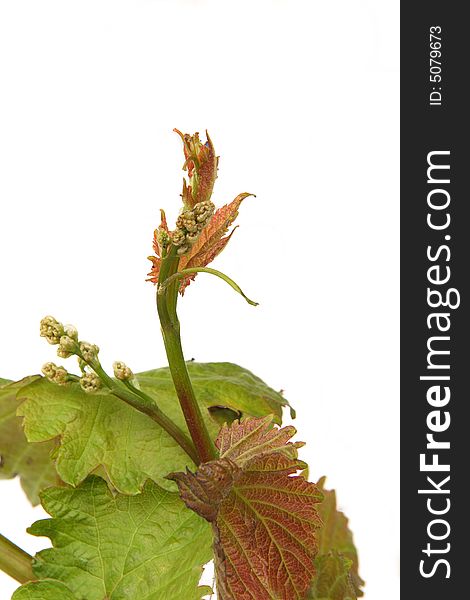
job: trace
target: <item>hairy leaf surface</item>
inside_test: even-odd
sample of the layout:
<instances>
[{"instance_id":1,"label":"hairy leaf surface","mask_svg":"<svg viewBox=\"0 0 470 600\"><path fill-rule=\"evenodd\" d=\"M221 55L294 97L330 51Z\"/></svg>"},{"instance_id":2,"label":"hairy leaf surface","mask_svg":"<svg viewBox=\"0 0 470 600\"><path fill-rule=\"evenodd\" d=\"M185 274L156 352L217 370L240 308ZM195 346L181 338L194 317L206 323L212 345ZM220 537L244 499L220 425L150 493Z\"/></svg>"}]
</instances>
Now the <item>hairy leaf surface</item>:
<instances>
[{"instance_id":1,"label":"hairy leaf surface","mask_svg":"<svg viewBox=\"0 0 470 600\"><path fill-rule=\"evenodd\" d=\"M315 506L323 498L316 486L295 473L306 465L297 459L297 450L302 444L289 442L295 431L294 427L271 428L271 418L251 418L222 428L217 440L220 459L202 465L196 473L175 473L170 476L178 483L181 496L188 506L213 524L216 575L219 600L299 600L304 599L315 572L314 561L317 550L316 534L321 522Z\"/></svg>"},{"instance_id":2,"label":"hairy leaf surface","mask_svg":"<svg viewBox=\"0 0 470 600\"><path fill-rule=\"evenodd\" d=\"M34 535L50 537L54 547L38 552L32 568L37 577L57 580L66 585L77 600L128 600L161 600L165 598L177 600L199 600L209 590L198 586L203 566L212 557L210 526L187 509L175 493L167 492L149 480L140 495L134 496L113 495L104 480L95 476L91 476L76 489L50 488L41 493L43 507L54 518L37 521L28 531ZM61 596L51 596L55 600Z\"/></svg>"},{"instance_id":3,"label":"hairy leaf surface","mask_svg":"<svg viewBox=\"0 0 470 600\"><path fill-rule=\"evenodd\" d=\"M170 435L151 419L105 391L88 395L75 383L58 386L41 377L21 389L19 397L25 400L17 414L24 416L25 435L32 442L60 439L60 445L56 454L56 467L61 479L72 485L77 485L89 474L102 467L113 486L121 493L137 494L148 477L168 489L173 485L163 477L170 471L179 470L192 465L191 461ZM236 414L259 415L275 412L277 421L281 419L282 407L287 401L248 371L229 363L187 364L199 402L207 409L203 412L211 434L215 438L220 427L215 416L218 407L227 407ZM136 375L141 389L155 399L159 407L184 430L186 426L174 389L168 367Z\"/></svg>"},{"instance_id":4,"label":"hairy leaf surface","mask_svg":"<svg viewBox=\"0 0 470 600\"><path fill-rule=\"evenodd\" d=\"M344 514L337 509L336 491L324 489L325 478L321 478L317 484L324 496L322 503L317 507L323 522L318 538L319 554L316 560L317 572L309 598L325 600L344 600L355 599L363 596L362 587L364 583L358 573L358 557L356 548L354 544L353 535L348 526L348 520Z\"/></svg>"},{"instance_id":5,"label":"hairy leaf surface","mask_svg":"<svg viewBox=\"0 0 470 600\"><path fill-rule=\"evenodd\" d=\"M33 443L28 442L23 431L22 419L16 416L16 412L20 403L17 399L17 393L19 389L33 380L35 378L27 378L21 382L13 383L6 380L0 380L0 479L8 479L19 476L23 488L31 503L35 505L39 503L39 491L51 485L57 485L60 481L51 458L51 452L56 448L56 443L52 441Z\"/></svg>"}]
</instances>

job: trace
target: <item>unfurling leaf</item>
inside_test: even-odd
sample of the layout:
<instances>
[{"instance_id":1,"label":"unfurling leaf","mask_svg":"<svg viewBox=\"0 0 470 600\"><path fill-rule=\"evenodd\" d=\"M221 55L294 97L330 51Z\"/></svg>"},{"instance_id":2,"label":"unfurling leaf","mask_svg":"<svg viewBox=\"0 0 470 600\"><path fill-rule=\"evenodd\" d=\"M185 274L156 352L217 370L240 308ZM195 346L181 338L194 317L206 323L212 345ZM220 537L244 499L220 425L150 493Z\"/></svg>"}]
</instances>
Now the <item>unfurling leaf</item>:
<instances>
[{"instance_id":1,"label":"unfurling leaf","mask_svg":"<svg viewBox=\"0 0 470 600\"><path fill-rule=\"evenodd\" d=\"M192 135L181 133L178 129L173 129L182 139L185 158L183 169L188 172L189 184L184 181L182 197L185 207L191 209L198 203L205 202L210 200L217 175L218 159L211 139L206 131L207 142L203 144L200 140L198 132Z\"/></svg>"},{"instance_id":2,"label":"unfurling leaf","mask_svg":"<svg viewBox=\"0 0 470 600\"><path fill-rule=\"evenodd\" d=\"M203 567L211 558L211 534L209 525L186 509L176 494L164 490L149 480L140 495L134 496L113 495L104 480L92 475L77 489L49 488L41 494L43 507L54 518L37 521L28 531L34 535L50 537L54 547L38 552L33 563L33 570L38 579L56 580L43 583L47 590L42 597L37 594L37 585L28 584L22 589L31 590L30 596L18 591L15 599L40 598L55 600L70 598L81 600L128 600L132 599L161 600L199 600L209 589L198 586Z\"/></svg>"},{"instance_id":3,"label":"unfurling leaf","mask_svg":"<svg viewBox=\"0 0 470 600\"><path fill-rule=\"evenodd\" d=\"M306 465L297 459L297 449L303 444L289 442L296 430L290 426L279 429L271 426L271 417L251 418L222 428L216 443L220 453L220 458L200 466L196 473L174 473L169 476L177 482L181 496L187 506L211 522L213 527L216 577L219 600L297 600L304 599L315 572L314 560L317 552L317 532L321 522L316 509L323 496L316 486L295 473Z\"/></svg>"},{"instance_id":4,"label":"unfurling leaf","mask_svg":"<svg viewBox=\"0 0 470 600\"><path fill-rule=\"evenodd\" d=\"M192 225L188 232L183 226L184 236L179 232L178 242L180 259L178 268L179 272L188 268L205 267L215 259L225 247L233 234L234 228L229 234L229 230L238 215L238 211L243 200L253 194L247 193L241 193L232 202L218 209L205 223L203 228L193 233ZM202 206L210 201L217 173L218 160L212 142L208 135L205 145L201 142L197 133L193 135L183 134L175 129L183 141L185 158L184 169L188 171L189 181L188 185L184 180L182 195L184 210L180 218L186 215L197 206ZM153 245L155 256L148 257L152 264L151 270L148 274L148 281L158 284L162 260L166 249L164 244L170 244L172 239L176 246L174 234L169 231L163 212L161 224L155 231ZM182 295L185 289L196 276L196 272L181 280L179 290Z\"/></svg>"},{"instance_id":5,"label":"unfurling leaf","mask_svg":"<svg viewBox=\"0 0 470 600\"><path fill-rule=\"evenodd\" d=\"M19 391L18 398L24 401L18 409L24 420L25 433L30 442L46 442L57 438L56 468L62 479L72 485L79 485L86 476L101 466L113 486L122 493L137 494L146 480L150 478L165 488L175 488L164 476L169 472L194 466L190 459L167 432L146 415L139 412L105 390L92 394L85 393L77 383L59 386L39 377ZM237 415L260 416L274 413L276 422L281 423L282 407L288 404L286 400L249 371L231 363L203 363L189 362L187 366L199 404L211 435L215 439L220 428L220 410L228 409ZM159 407L184 430L186 425L179 406L169 368L162 368L135 375L140 388L155 400Z\"/></svg>"},{"instance_id":6,"label":"unfurling leaf","mask_svg":"<svg viewBox=\"0 0 470 600\"><path fill-rule=\"evenodd\" d=\"M30 377L19 382L13 383L6 380L0 380L0 479L7 479L19 476L24 490L31 503L35 505L39 503L39 492L46 487L59 484L60 480L50 455L56 447L56 441L49 441L33 443L28 443L23 430L22 419L16 415L18 407L21 402L17 399L17 391L35 379L35 377Z\"/></svg>"},{"instance_id":7,"label":"unfurling leaf","mask_svg":"<svg viewBox=\"0 0 470 600\"><path fill-rule=\"evenodd\" d=\"M348 526L348 520L344 514L337 509L336 494L334 490L324 490L325 477L318 481L317 485L324 495L324 499L318 506L318 511L323 521L323 525L319 532L318 539L319 554L316 559L317 574L314 579L311 591L307 598L313 600L354 600L364 595L361 589L364 583L358 573L358 557L351 532Z\"/></svg>"},{"instance_id":8,"label":"unfurling leaf","mask_svg":"<svg viewBox=\"0 0 470 600\"><path fill-rule=\"evenodd\" d=\"M228 233L230 227L237 217L239 208L243 200L253 194L243 193L239 195L230 203L217 210L209 223L203 231L196 242L192 247L189 253L180 259L179 269L182 270L186 268L199 267L205 267L215 259L222 251L229 241L235 230L235 229ZM180 282L180 293L183 294L185 289L196 276L195 274Z\"/></svg>"}]
</instances>

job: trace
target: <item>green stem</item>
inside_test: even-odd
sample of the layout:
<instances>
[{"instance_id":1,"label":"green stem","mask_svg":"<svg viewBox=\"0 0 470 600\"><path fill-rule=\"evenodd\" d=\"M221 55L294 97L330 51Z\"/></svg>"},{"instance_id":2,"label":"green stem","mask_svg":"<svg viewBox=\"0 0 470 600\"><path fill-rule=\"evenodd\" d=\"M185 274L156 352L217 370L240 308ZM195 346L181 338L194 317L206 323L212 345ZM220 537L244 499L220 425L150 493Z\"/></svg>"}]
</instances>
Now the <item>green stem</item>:
<instances>
[{"instance_id":1,"label":"green stem","mask_svg":"<svg viewBox=\"0 0 470 600\"><path fill-rule=\"evenodd\" d=\"M32 569L32 557L5 537L0 534L0 569L19 582L22 583L35 579Z\"/></svg>"},{"instance_id":2,"label":"green stem","mask_svg":"<svg viewBox=\"0 0 470 600\"><path fill-rule=\"evenodd\" d=\"M217 451L208 431L199 406L196 399L187 368L182 349L180 334L180 327L176 311L178 288L178 280L172 280L165 289L165 293L157 293L157 306L165 348L174 385L187 425L190 434L199 456L199 462L207 462L217 458ZM159 278L159 287L165 284L166 280L176 273L179 261L174 245L168 254L162 262Z\"/></svg>"},{"instance_id":3,"label":"green stem","mask_svg":"<svg viewBox=\"0 0 470 600\"><path fill-rule=\"evenodd\" d=\"M189 275L200 273L207 273L218 277L227 283L248 302L251 306L258 306L258 303L248 298L241 289L230 277L219 271L211 268L203 267L196 267L192 268L187 268L172 275L166 280L164 284L159 287L158 293L164 293L169 285L175 281L183 279Z\"/></svg>"},{"instance_id":4,"label":"green stem","mask_svg":"<svg viewBox=\"0 0 470 600\"><path fill-rule=\"evenodd\" d=\"M106 373L99 363L93 363L91 366L96 373L113 394L137 410L147 415L161 426L183 449L190 457L195 464L198 464L198 454L193 444L187 435L164 413L156 406L153 399L143 392L130 385L125 387L119 384Z\"/></svg>"}]
</instances>

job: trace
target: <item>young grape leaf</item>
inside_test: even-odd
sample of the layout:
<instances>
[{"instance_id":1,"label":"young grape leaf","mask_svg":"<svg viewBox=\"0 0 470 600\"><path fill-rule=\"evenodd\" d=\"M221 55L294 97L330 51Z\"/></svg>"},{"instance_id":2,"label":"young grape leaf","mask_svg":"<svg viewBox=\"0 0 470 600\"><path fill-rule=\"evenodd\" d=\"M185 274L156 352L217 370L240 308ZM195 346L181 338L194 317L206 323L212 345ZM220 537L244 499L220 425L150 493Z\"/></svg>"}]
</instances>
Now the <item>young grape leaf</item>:
<instances>
[{"instance_id":1,"label":"young grape leaf","mask_svg":"<svg viewBox=\"0 0 470 600\"><path fill-rule=\"evenodd\" d=\"M74 486L78 485L91 473L101 466L112 486L122 493L135 494L139 492L146 480L150 478L168 488L168 483L163 478L167 466L192 464L189 457L163 429L151 419L105 391L87 395L76 382L60 386L41 378L21 390L18 396L24 400L17 413L24 417L24 431L29 441L40 441L59 438L59 445L56 452L56 469L63 481ZM168 398L159 398L159 405L172 417L181 423L177 408L167 404Z\"/></svg>"},{"instance_id":2,"label":"young grape leaf","mask_svg":"<svg viewBox=\"0 0 470 600\"><path fill-rule=\"evenodd\" d=\"M15 591L11 599L12 600L77 600L77 597L73 595L69 588L62 583L56 580L45 580L41 581L28 583L22 586Z\"/></svg>"},{"instance_id":3,"label":"young grape leaf","mask_svg":"<svg viewBox=\"0 0 470 600\"><path fill-rule=\"evenodd\" d=\"M22 428L21 418L16 416L16 412L20 403L17 399L17 393L19 389L34 380L34 376L13 384L7 380L0 380L0 479L10 479L19 475L22 487L31 503L36 506L39 502L39 491L51 485L57 485L60 481L51 457L51 453L55 448L57 444L53 441L34 443L28 443Z\"/></svg>"},{"instance_id":4,"label":"young grape leaf","mask_svg":"<svg viewBox=\"0 0 470 600\"><path fill-rule=\"evenodd\" d=\"M182 256L179 263L179 270L196 267L205 267L219 255L228 243L235 229L228 233L230 227L238 216L238 211L243 200L253 194L241 193L233 201L216 210L209 223L203 230L197 241L193 245L187 255ZM156 229L154 235L153 247L156 255L148 257L152 264L151 270L148 274L149 280L156 285L158 282L162 258L158 240L160 230ZM196 276L195 273L180 281L179 293L184 294L185 289ZM160 227L167 230L166 220L162 216L162 223Z\"/></svg>"},{"instance_id":5,"label":"young grape leaf","mask_svg":"<svg viewBox=\"0 0 470 600\"><path fill-rule=\"evenodd\" d=\"M174 473L169 476L177 482L181 496L187 506L212 523L214 535L214 549L218 600L303 600L315 573L314 561L317 550L316 534L321 522L315 506L323 496L315 485L294 474L306 465L297 459L297 450L302 444L289 442L295 431L294 427L272 428L270 417L248 419L222 428L216 443L220 453L220 459L201 465L196 473Z\"/></svg>"},{"instance_id":6,"label":"young grape leaf","mask_svg":"<svg viewBox=\"0 0 470 600\"><path fill-rule=\"evenodd\" d=\"M141 494L134 496L113 495L104 480L96 476L90 476L77 488L50 488L41 493L42 505L53 518L37 521L27 530L34 535L50 537L53 547L39 552L34 559L33 568L35 576L59 581L69 589L74 600L125 600L131 599L160 600L167 597L176 600L198 600L211 590L198 586L203 567L212 557L210 527L194 513L188 511L176 494L164 490L151 481L147 482ZM50 599L58 600L63 597L48 591ZM49 582L54 591L57 584Z\"/></svg>"},{"instance_id":7,"label":"young grape leaf","mask_svg":"<svg viewBox=\"0 0 470 600\"><path fill-rule=\"evenodd\" d=\"M258 377L248 370L235 364L226 362L214 363L187 362L187 366L194 389L199 402L211 410L211 414L216 414L218 409L228 409L234 412L237 420L246 415L260 417L272 413L276 424L282 424L282 409L287 406L290 410L291 417L295 419L295 412L286 399L278 392L269 387ZM166 389L173 394L173 385L168 367L140 373L138 377L141 385L148 387L150 394L153 388L160 390Z\"/></svg>"},{"instance_id":8,"label":"young grape leaf","mask_svg":"<svg viewBox=\"0 0 470 600\"><path fill-rule=\"evenodd\" d=\"M334 490L324 490L325 477L318 481L317 485L324 495L324 499L318 507L318 511L323 521L323 525L319 532L318 539L319 554L316 560L317 575L314 579L309 598L317 600L354 600L364 595L361 589L364 583L358 573L358 555L353 539L353 535L348 526L348 520L344 514L337 509L336 494Z\"/></svg>"},{"instance_id":9,"label":"young grape leaf","mask_svg":"<svg viewBox=\"0 0 470 600\"><path fill-rule=\"evenodd\" d=\"M223 250L230 240L235 228L227 235L229 229L237 217L240 206L243 200L253 194L243 193L237 196L232 202L220 208L216 211L208 225L206 226L188 254L181 257L179 265L179 270L196 267L205 267L215 259ZM179 290L183 296L185 289L196 276L196 273L188 277L181 282Z\"/></svg>"},{"instance_id":10,"label":"young grape leaf","mask_svg":"<svg viewBox=\"0 0 470 600\"><path fill-rule=\"evenodd\" d=\"M192 135L188 134L184 134L175 128L174 130L182 139L185 158L183 169L188 172L189 182L189 186L184 179L182 199L185 205L191 208L197 203L210 200L215 181L217 177L218 158L215 153L215 149L207 131L206 134L207 139L206 143L202 143L197 132Z\"/></svg>"},{"instance_id":11,"label":"young grape leaf","mask_svg":"<svg viewBox=\"0 0 470 600\"><path fill-rule=\"evenodd\" d=\"M173 485L163 477L166 473L194 465L169 434L150 418L103 390L94 394L87 394L75 382L60 387L43 378L39 378L20 390L19 397L25 400L16 413L24 417L24 429L29 442L37 442L59 438L60 444L56 453L56 469L63 481L76 486L88 475L101 466L112 485L121 493L137 494L147 479L151 478L163 487L171 489ZM239 414L260 415L275 412L277 421L281 419L282 408L286 401L248 371L227 363L187 363L199 402L207 409L203 411L210 432L215 439L220 426L209 408L227 407ZM142 390L155 399L159 407L182 428L186 427L168 368L147 372L136 376Z\"/></svg>"}]
</instances>

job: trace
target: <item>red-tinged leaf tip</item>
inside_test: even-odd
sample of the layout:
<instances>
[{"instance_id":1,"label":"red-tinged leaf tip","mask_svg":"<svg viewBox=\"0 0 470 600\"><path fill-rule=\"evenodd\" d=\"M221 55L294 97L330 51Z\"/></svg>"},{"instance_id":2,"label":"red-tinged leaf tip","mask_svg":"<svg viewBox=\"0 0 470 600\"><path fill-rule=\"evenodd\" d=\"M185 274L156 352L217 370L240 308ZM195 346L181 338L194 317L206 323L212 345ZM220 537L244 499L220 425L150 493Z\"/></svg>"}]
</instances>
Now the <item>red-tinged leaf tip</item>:
<instances>
[{"instance_id":1,"label":"red-tinged leaf tip","mask_svg":"<svg viewBox=\"0 0 470 600\"><path fill-rule=\"evenodd\" d=\"M233 423L229 428L226 424L222 427L216 442L221 457L236 461L241 467L255 457L264 456L272 453L286 455L293 463L293 469L296 470L297 458L297 449L302 446L303 442L288 442L296 434L296 429L292 426L286 426L282 428L272 427L273 417L269 415L262 418L254 418L244 421Z\"/></svg>"},{"instance_id":2,"label":"red-tinged leaf tip","mask_svg":"<svg viewBox=\"0 0 470 600\"><path fill-rule=\"evenodd\" d=\"M192 247L189 253L181 258L179 270L196 267L205 267L213 261L224 249L230 240L236 228L229 233L229 229L237 217L240 206L244 199L255 195L248 193L241 193L232 202L216 210L211 220ZM196 275L194 275L185 279L181 282L180 289L182 295L186 288Z\"/></svg>"},{"instance_id":3,"label":"red-tinged leaf tip","mask_svg":"<svg viewBox=\"0 0 470 600\"><path fill-rule=\"evenodd\" d=\"M188 209L192 209L198 203L210 200L217 175L218 158L215 154L215 150L212 142L206 131L207 141L204 143L200 141L198 132L192 135L183 133L175 128L174 130L181 138L183 142L183 148L185 159L183 170L187 170L189 181L188 186L184 182L182 196L184 204Z\"/></svg>"},{"instance_id":4,"label":"red-tinged leaf tip","mask_svg":"<svg viewBox=\"0 0 470 600\"><path fill-rule=\"evenodd\" d=\"M166 217L165 211L162 209L160 209L161 221L160 228L164 229L168 234L169 232L169 230L167 222Z\"/></svg>"},{"instance_id":5,"label":"red-tinged leaf tip","mask_svg":"<svg viewBox=\"0 0 470 600\"><path fill-rule=\"evenodd\" d=\"M181 496L188 506L213 524L217 588L220 600L273 600L299 600L305 597L315 572L314 561L317 550L317 530L321 523L315 505L322 500L322 495L315 485L294 474L306 465L297 460L298 444L289 441L295 433L294 427L273 428L271 417L247 419L222 428L217 440L220 456L218 460L201 465L196 474L180 473L171 476L178 484Z\"/></svg>"}]
</instances>

